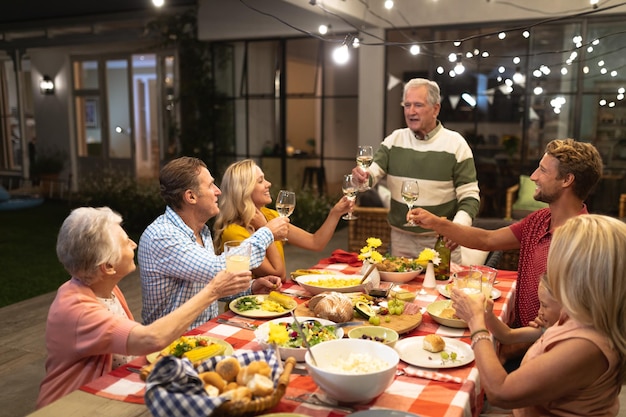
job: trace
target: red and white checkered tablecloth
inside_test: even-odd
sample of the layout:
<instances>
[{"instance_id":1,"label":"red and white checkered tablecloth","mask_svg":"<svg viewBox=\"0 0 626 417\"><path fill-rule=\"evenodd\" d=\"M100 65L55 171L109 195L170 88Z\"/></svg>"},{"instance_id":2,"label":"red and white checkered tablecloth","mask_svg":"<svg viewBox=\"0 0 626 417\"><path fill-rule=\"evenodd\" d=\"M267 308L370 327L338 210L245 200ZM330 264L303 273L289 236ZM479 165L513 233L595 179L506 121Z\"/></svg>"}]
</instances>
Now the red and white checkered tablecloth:
<instances>
[{"instance_id":1,"label":"red and white checkered tablecloth","mask_svg":"<svg viewBox=\"0 0 626 417\"><path fill-rule=\"evenodd\" d=\"M452 381L448 382L404 375L396 377L394 381L384 393L370 403L353 406L356 410L379 408L395 409L414 413L424 417L475 417L479 415L483 401L483 392L481 388L478 371L473 362L461 367L444 369L439 371L450 376L460 378L462 383ZM81 390L103 397L131 403L143 403L143 398L145 385L136 374L122 367L82 387ZM343 416L347 414L346 410L335 409L298 402L288 398L314 393L323 399L327 399L322 391L316 386L311 377L297 373L292 375L286 394L281 401L271 412L294 412L319 417ZM262 348L254 339L254 335L252 331L217 323L214 319L193 330L188 334L202 334L223 339L232 345L235 350L256 350ZM504 322L510 322L512 316L515 285L517 273L512 271L499 271L496 287L503 295L495 302L494 311ZM459 340L469 343L469 332L465 329L454 329L439 325L425 312L420 326L402 337L420 336L435 333L445 336L466 336ZM356 273L361 268L351 267L345 264L320 264L312 268L334 270L346 273ZM432 289L430 294L418 297L415 302L424 307L436 300L445 298ZM233 312L225 312L220 317L260 324L264 321L237 317ZM305 291L295 283L285 285L284 290L288 293L297 294ZM401 286L413 291L420 290L421 278L417 279ZM147 363L143 356L130 363L129 367L140 367ZM403 368L407 365L401 361L399 368ZM438 370L426 369L427 373Z\"/></svg>"}]
</instances>

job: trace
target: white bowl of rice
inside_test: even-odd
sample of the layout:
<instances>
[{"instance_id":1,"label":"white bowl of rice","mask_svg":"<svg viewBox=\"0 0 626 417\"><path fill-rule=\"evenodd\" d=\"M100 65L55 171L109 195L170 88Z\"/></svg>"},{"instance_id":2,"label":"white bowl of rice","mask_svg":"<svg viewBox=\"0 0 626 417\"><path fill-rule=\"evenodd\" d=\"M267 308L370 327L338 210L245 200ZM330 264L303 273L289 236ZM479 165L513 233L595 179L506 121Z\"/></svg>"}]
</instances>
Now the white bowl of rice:
<instances>
[{"instance_id":1,"label":"white bowl of rice","mask_svg":"<svg viewBox=\"0 0 626 417\"><path fill-rule=\"evenodd\" d=\"M374 341L361 339L342 339L329 341L310 347L316 361L314 365L310 352L305 354L305 361L309 374L317 385L323 390L328 397L343 403L367 403L382 394L393 381L399 360L399 355L393 348Z\"/></svg>"}]
</instances>

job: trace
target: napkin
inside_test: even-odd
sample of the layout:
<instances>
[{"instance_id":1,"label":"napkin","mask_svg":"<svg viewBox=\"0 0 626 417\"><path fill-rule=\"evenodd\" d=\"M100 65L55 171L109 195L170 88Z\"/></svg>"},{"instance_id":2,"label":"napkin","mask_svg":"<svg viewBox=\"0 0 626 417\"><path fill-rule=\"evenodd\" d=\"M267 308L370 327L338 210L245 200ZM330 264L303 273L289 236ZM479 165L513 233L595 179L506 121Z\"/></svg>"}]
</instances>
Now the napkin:
<instances>
[{"instance_id":1,"label":"napkin","mask_svg":"<svg viewBox=\"0 0 626 417\"><path fill-rule=\"evenodd\" d=\"M430 371L426 371L409 366L408 366L403 369L404 373L409 376L418 377L437 381L458 383L462 384L464 381L464 379L447 374L443 373Z\"/></svg>"},{"instance_id":2,"label":"napkin","mask_svg":"<svg viewBox=\"0 0 626 417\"><path fill-rule=\"evenodd\" d=\"M180 359L174 356L165 356L158 361L146 381L146 391L144 397L145 402L153 417L205 417L213 412L218 407L228 400L225 396L209 397L205 392L203 382L197 373L213 370L218 362L226 356L215 356L203 362L195 369L188 359ZM275 383L280 376L281 366L273 349L265 349L267 350L238 352L233 355L242 365L246 365L255 360L262 360L268 363L272 369L271 378Z\"/></svg>"},{"instance_id":3,"label":"napkin","mask_svg":"<svg viewBox=\"0 0 626 417\"><path fill-rule=\"evenodd\" d=\"M332 252L331 257L320 260L319 264L325 264L344 263L348 265L354 267L358 267L362 266L362 262L358 258L358 254L353 252L348 252L341 249L337 249Z\"/></svg>"}]
</instances>

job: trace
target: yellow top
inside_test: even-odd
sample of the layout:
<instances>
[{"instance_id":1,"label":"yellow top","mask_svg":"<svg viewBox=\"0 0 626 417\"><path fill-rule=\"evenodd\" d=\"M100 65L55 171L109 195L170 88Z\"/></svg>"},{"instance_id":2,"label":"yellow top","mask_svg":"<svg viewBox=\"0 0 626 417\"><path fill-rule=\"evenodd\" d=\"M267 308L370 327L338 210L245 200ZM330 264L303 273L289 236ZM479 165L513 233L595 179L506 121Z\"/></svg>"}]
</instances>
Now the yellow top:
<instances>
[{"instance_id":1,"label":"yellow top","mask_svg":"<svg viewBox=\"0 0 626 417\"><path fill-rule=\"evenodd\" d=\"M251 235L249 231L242 226L234 223L227 226L224 230L222 234L222 246L221 250L223 250L223 242L234 240L243 240L247 239ZM279 216L278 211L265 207L263 207L260 209L267 221L269 221ZM282 241L274 241L275 244L284 262L284 250Z\"/></svg>"}]
</instances>

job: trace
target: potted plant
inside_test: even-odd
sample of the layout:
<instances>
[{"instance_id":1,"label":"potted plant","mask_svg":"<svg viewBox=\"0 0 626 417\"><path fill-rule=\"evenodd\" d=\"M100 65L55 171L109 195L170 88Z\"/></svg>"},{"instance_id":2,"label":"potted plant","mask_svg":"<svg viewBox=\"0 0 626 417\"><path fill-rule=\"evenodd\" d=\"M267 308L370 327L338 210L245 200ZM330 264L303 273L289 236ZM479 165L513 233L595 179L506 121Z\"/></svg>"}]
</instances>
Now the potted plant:
<instances>
[{"instance_id":1,"label":"potted plant","mask_svg":"<svg viewBox=\"0 0 626 417\"><path fill-rule=\"evenodd\" d=\"M45 149L39 152L38 152L35 158L33 170L34 174L39 178L50 179L57 179L65 164L65 153L57 149Z\"/></svg>"}]
</instances>

